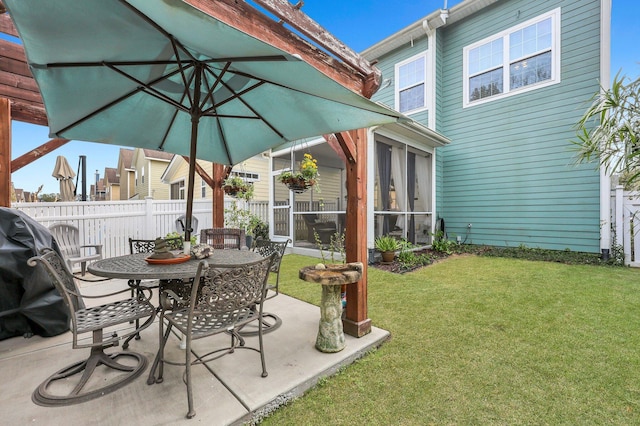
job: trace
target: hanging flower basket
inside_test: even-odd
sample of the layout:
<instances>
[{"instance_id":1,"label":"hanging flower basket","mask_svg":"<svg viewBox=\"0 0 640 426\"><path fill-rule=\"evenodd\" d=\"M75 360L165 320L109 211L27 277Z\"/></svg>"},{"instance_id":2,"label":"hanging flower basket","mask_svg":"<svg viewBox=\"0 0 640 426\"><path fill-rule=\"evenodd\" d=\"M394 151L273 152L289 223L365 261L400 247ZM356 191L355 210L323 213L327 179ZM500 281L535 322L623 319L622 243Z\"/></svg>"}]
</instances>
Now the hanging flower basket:
<instances>
[{"instance_id":1,"label":"hanging flower basket","mask_svg":"<svg viewBox=\"0 0 640 426\"><path fill-rule=\"evenodd\" d=\"M292 172L285 172L280 175L279 180L284 184L292 191L296 193L302 193L311 188L317 184L318 169L317 160L307 153L304 156L300 166L300 171L296 173Z\"/></svg>"},{"instance_id":2,"label":"hanging flower basket","mask_svg":"<svg viewBox=\"0 0 640 426\"><path fill-rule=\"evenodd\" d=\"M303 178L292 176L285 179L281 179L281 182L285 184L290 190L296 193L302 193L306 191L314 186L316 182L314 179L306 180Z\"/></svg>"},{"instance_id":3,"label":"hanging flower basket","mask_svg":"<svg viewBox=\"0 0 640 426\"><path fill-rule=\"evenodd\" d=\"M253 197L253 193L254 189L253 184L245 182L244 180L236 176L225 179L222 188L226 194L235 198L243 199L249 201Z\"/></svg>"}]
</instances>

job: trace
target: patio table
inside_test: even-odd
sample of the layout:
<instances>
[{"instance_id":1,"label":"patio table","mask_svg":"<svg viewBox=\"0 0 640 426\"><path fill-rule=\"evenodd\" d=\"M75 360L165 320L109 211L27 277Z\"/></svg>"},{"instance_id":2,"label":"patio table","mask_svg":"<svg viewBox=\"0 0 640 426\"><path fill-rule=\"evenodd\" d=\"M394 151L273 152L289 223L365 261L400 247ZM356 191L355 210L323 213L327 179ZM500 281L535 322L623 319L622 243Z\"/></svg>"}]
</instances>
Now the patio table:
<instances>
[{"instance_id":1,"label":"patio table","mask_svg":"<svg viewBox=\"0 0 640 426\"><path fill-rule=\"evenodd\" d=\"M111 278L142 280L151 279L166 280L191 279L195 277L199 261L193 258L186 262L171 264L149 264L145 260L151 253L139 253L98 260L88 266L88 271L94 275ZM213 250L210 256L206 259L210 267L219 268L237 266L261 259L260 255L254 252L245 250Z\"/></svg>"}]
</instances>

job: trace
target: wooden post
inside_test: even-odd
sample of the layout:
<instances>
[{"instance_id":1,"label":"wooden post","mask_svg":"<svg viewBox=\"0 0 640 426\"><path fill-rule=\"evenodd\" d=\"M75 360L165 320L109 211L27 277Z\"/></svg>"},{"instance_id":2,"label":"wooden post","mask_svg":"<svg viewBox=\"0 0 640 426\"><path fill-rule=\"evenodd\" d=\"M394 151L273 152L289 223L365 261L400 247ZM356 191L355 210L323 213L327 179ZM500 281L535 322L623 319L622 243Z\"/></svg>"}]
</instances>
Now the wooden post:
<instances>
[{"instance_id":1,"label":"wooden post","mask_svg":"<svg viewBox=\"0 0 640 426\"><path fill-rule=\"evenodd\" d=\"M224 227L224 192L222 188L222 184L225 178L226 170L224 165L213 163L212 168L212 172L213 184L212 188L213 208L213 215L212 222L214 227Z\"/></svg>"},{"instance_id":2,"label":"wooden post","mask_svg":"<svg viewBox=\"0 0 640 426\"><path fill-rule=\"evenodd\" d=\"M360 338L371 331L371 321L368 317L367 298L367 263L368 259L367 244L367 216L366 212L367 200L366 186L367 182L367 129L360 129L343 135L351 138L355 148L355 161L346 163L347 200L346 219L346 230L345 241L347 262L361 262L363 267L361 280L354 284L347 286L347 296L346 317L343 321L343 328L345 333Z\"/></svg>"},{"instance_id":3,"label":"wooden post","mask_svg":"<svg viewBox=\"0 0 640 426\"><path fill-rule=\"evenodd\" d=\"M9 99L5 98L0 98L0 207L11 207L11 118L11 107Z\"/></svg>"}]
</instances>

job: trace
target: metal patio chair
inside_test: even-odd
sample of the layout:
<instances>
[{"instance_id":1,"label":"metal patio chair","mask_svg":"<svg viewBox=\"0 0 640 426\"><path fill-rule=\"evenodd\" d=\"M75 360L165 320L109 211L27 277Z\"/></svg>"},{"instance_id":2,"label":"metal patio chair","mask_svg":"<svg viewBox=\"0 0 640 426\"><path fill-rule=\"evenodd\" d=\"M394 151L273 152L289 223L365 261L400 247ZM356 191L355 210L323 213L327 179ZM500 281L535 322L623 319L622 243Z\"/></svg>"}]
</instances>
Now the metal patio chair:
<instances>
[{"instance_id":1,"label":"metal patio chair","mask_svg":"<svg viewBox=\"0 0 640 426\"><path fill-rule=\"evenodd\" d=\"M290 239L283 241L275 241L264 239L257 239L254 243L252 250L266 258L275 252L277 254L272 264L270 271L275 274L275 283L271 284L268 284L267 289L275 293L271 295L267 295L267 300L276 296L279 294L279 277L281 261L285 253L286 248L291 241Z\"/></svg>"},{"instance_id":2,"label":"metal patio chair","mask_svg":"<svg viewBox=\"0 0 640 426\"><path fill-rule=\"evenodd\" d=\"M268 281L266 289L265 300L271 299L279 294L279 279L280 265L287 246L291 240L282 241L276 241L259 239L254 242L252 250L264 257L274 256L268 279L270 279L271 275L275 274L276 278L273 284ZM262 333L266 333L277 330L282 324L282 319L275 314L268 312L264 312L262 316ZM239 332L242 337L250 336L254 336L258 334L258 326L254 323L244 325ZM268 294L270 289L273 294Z\"/></svg>"},{"instance_id":3,"label":"metal patio chair","mask_svg":"<svg viewBox=\"0 0 640 426\"><path fill-rule=\"evenodd\" d=\"M205 364L240 349L249 349L260 353L262 377L267 377L262 330L259 326L259 344L257 348L246 346L242 337L237 334L240 327L256 319L261 324L268 274L275 254L263 259L239 266L210 269L206 260L200 262L194 282L201 282L200 286L192 286L189 306L185 308L160 312L159 330L161 341L158 353L158 375L155 383L162 383L164 364L185 365L185 379L187 387L188 410L187 419L195 416L193 401L191 367L196 364ZM186 337L185 363L165 359L164 350L173 327ZM192 344L194 340L216 335L221 333L230 333L231 341L229 346L218 348L201 355L192 354ZM164 330L165 319L167 324Z\"/></svg>"},{"instance_id":4,"label":"metal patio chair","mask_svg":"<svg viewBox=\"0 0 640 426\"><path fill-rule=\"evenodd\" d=\"M156 240L144 239L135 239L129 238L130 254L145 253L153 253L156 245ZM141 292L145 290L154 289L159 287L158 281L145 282L144 286L140 280L129 279L127 283L131 290L131 297L133 297ZM171 250L183 249L183 241L182 237L164 238ZM129 336L123 343L123 348L127 349L131 339L135 338L136 340L140 340L140 333ZM139 327L139 320L136 320L136 327Z\"/></svg>"},{"instance_id":5,"label":"metal patio chair","mask_svg":"<svg viewBox=\"0 0 640 426\"><path fill-rule=\"evenodd\" d=\"M50 406L69 405L88 401L117 390L137 378L146 369L147 361L145 355L133 352L119 352L107 354L104 350L118 345L120 340L135 334L151 325L156 315L156 310L149 300L151 296L145 297L140 292L137 296L89 308L85 307L84 298L97 298L110 297L130 290L128 289L98 296L84 296L80 294L73 275L59 255L51 249L43 249L41 256L35 256L27 261L30 266L42 265L50 276L56 288L61 295L70 313L74 349L90 348L90 355L86 360L77 362L58 371L43 382L32 394L32 399L37 405ZM103 383L101 379L89 382L95 370L100 365L125 373L115 379ZM147 319L143 324L120 335L112 327L143 319ZM133 359L135 364L122 364L117 361L120 357ZM70 381L71 377L81 374L77 383ZM92 333L92 341L86 339L86 333ZM110 328L106 337L103 330Z\"/></svg>"},{"instance_id":6,"label":"metal patio chair","mask_svg":"<svg viewBox=\"0 0 640 426\"><path fill-rule=\"evenodd\" d=\"M202 229L200 235L200 243L208 244L215 249L241 249L245 243L246 239L244 230L236 228L208 228L206 229Z\"/></svg>"},{"instance_id":7,"label":"metal patio chair","mask_svg":"<svg viewBox=\"0 0 640 426\"><path fill-rule=\"evenodd\" d=\"M58 223L50 226L49 229L57 243L64 258L70 270L73 270L73 265L77 263L81 264L81 275L84 276L86 272L86 265L88 261L97 260L102 258L102 244L86 245L80 245L80 240L79 229L74 225Z\"/></svg>"}]
</instances>

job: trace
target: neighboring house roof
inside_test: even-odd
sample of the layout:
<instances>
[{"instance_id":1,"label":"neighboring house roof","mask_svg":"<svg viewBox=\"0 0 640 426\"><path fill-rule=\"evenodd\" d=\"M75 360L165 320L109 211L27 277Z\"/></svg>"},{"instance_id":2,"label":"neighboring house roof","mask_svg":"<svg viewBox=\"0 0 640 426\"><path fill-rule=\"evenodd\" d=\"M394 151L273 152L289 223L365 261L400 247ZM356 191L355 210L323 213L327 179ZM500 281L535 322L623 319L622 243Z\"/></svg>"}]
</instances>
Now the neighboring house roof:
<instances>
[{"instance_id":1,"label":"neighboring house roof","mask_svg":"<svg viewBox=\"0 0 640 426\"><path fill-rule=\"evenodd\" d=\"M187 162L181 155L175 155L171 160L169 164L163 173L160 178L161 182L167 184L171 184L173 176L178 168L183 164ZM209 174L211 162L203 160L196 160L201 167L205 167ZM183 177L187 176L180 176Z\"/></svg>"},{"instance_id":2,"label":"neighboring house roof","mask_svg":"<svg viewBox=\"0 0 640 426\"><path fill-rule=\"evenodd\" d=\"M428 31L459 21L498 1L499 0L466 0L449 9L439 9L381 41L366 49L360 55L370 61L378 58L400 47L405 46L418 38L426 36Z\"/></svg>"},{"instance_id":3,"label":"neighboring house roof","mask_svg":"<svg viewBox=\"0 0 640 426\"><path fill-rule=\"evenodd\" d=\"M145 157L150 160L154 160L165 161L169 162L174 156L174 154L162 151L158 151L149 149L137 149L136 152L143 152Z\"/></svg>"},{"instance_id":4,"label":"neighboring house roof","mask_svg":"<svg viewBox=\"0 0 640 426\"><path fill-rule=\"evenodd\" d=\"M115 168L105 168L104 176L105 176L106 181L110 184L119 184L119 180L120 180L119 176L117 174L117 169Z\"/></svg>"},{"instance_id":5,"label":"neighboring house roof","mask_svg":"<svg viewBox=\"0 0 640 426\"><path fill-rule=\"evenodd\" d=\"M167 167L161 176L161 182L168 184L172 183L170 179L175 172L175 171L185 160L181 155L175 155L172 159Z\"/></svg>"},{"instance_id":6,"label":"neighboring house roof","mask_svg":"<svg viewBox=\"0 0 640 426\"><path fill-rule=\"evenodd\" d=\"M134 151L135 150L131 149L121 148L119 154L119 161L118 168L119 170L121 166L125 169L132 169L132 162Z\"/></svg>"}]
</instances>

